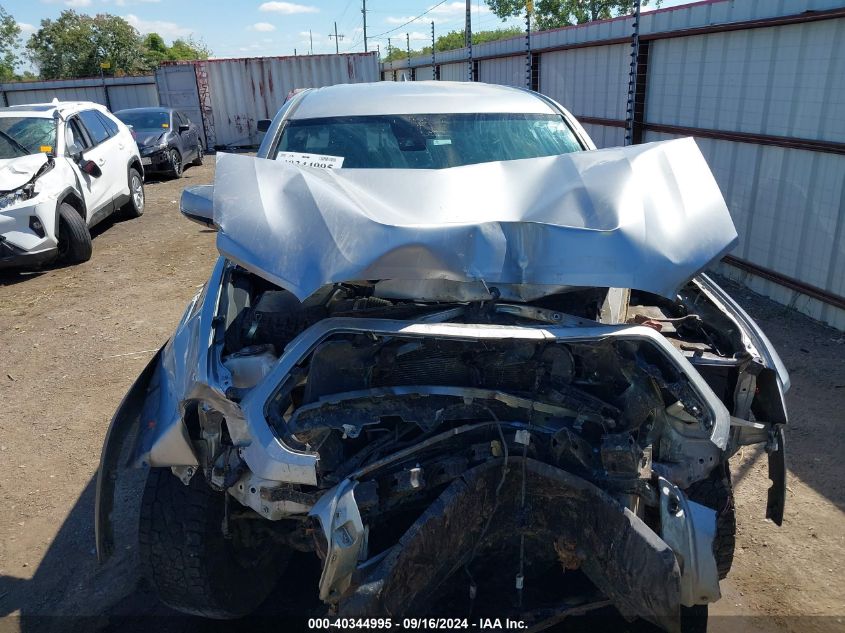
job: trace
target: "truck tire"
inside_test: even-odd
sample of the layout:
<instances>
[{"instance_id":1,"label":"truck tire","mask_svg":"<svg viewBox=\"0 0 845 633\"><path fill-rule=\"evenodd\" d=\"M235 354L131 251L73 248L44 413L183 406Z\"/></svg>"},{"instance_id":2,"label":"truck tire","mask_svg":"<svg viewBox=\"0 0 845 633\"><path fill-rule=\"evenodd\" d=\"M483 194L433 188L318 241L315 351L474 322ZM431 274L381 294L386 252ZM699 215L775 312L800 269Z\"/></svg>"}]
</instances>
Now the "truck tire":
<instances>
[{"instance_id":1,"label":"truck tire","mask_svg":"<svg viewBox=\"0 0 845 633\"><path fill-rule=\"evenodd\" d=\"M272 590L284 567L284 560L277 546L238 545L242 540L235 535L226 539L222 530L224 515L224 493L216 492L209 487L200 473L196 473L187 487L166 468L152 468L149 472L143 497L139 528L139 549L143 576L151 583L162 602L181 612L210 618L227 619L241 617L254 611ZM250 520L231 521L232 528Z\"/></svg>"},{"instance_id":2,"label":"truck tire","mask_svg":"<svg viewBox=\"0 0 845 633\"><path fill-rule=\"evenodd\" d=\"M85 221L76 209L68 203L62 203L59 208L58 257L61 263L70 264L78 264L89 260L92 254L92 239Z\"/></svg>"},{"instance_id":3,"label":"truck tire","mask_svg":"<svg viewBox=\"0 0 845 633\"><path fill-rule=\"evenodd\" d=\"M736 533L736 519L732 486L729 466L727 462L722 465L713 469L708 478L693 484L686 491L688 499L717 511L717 532L713 546L713 550L720 580L726 577L732 565L735 547Z\"/></svg>"}]
</instances>

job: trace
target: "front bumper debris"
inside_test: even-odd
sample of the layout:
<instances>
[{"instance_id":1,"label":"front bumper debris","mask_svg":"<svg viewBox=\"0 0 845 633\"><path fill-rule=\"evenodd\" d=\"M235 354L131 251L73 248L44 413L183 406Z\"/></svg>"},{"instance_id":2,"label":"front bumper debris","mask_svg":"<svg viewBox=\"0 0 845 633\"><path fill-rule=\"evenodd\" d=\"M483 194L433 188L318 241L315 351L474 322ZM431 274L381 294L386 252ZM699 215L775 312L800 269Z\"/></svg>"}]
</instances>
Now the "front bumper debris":
<instances>
[{"instance_id":1,"label":"front bumper debris","mask_svg":"<svg viewBox=\"0 0 845 633\"><path fill-rule=\"evenodd\" d=\"M362 564L352 578L339 577L346 567L326 564L320 590L353 587L337 599L340 617L437 615L439 608L447 615L455 612L440 598L444 595L474 595L477 613L492 608L498 617L525 616L516 606L485 603L485 596L496 595L497 585L503 578L513 586L520 563L520 541L524 538L523 564L527 574L539 572L543 565L555 565L561 574L578 569L627 617L642 617L669 631L679 631L682 575L672 549L639 518L602 490L577 476L535 460L512 457L507 461L488 462L466 472L452 483L388 551ZM362 540L340 541L332 537L325 559L334 561L362 544ZM343 533L348 510L323 530ZM525 598L541 595L544 587L524 581ZM527 497L523 509L520 501L523 479ZM485 562L495 554L497 563L494 570ZM466 584L465 591L456 591L453 583Z\"/></svg>"}]
</instances>

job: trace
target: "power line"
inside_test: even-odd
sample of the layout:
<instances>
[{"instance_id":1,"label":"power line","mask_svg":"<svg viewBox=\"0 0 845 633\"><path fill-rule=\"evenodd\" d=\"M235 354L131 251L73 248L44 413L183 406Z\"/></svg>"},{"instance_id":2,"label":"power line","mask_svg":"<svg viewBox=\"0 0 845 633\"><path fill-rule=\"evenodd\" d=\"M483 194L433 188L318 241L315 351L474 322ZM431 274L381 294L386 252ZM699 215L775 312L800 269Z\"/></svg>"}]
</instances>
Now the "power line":
<instances>
[{"instance_id":1,"label":"power line","mask_svg":"<svg viewBox=\"0 0 845 633\"><path fill-rule=\"evenodd\" d=\"M422 17L438 7L446 3L449 0L442 0L434 5L424 12L408 21L392 29L378 34L374 36L368 36L369 39L374 39L394 32L408 25Z\"/></svg>"}]
</instances>

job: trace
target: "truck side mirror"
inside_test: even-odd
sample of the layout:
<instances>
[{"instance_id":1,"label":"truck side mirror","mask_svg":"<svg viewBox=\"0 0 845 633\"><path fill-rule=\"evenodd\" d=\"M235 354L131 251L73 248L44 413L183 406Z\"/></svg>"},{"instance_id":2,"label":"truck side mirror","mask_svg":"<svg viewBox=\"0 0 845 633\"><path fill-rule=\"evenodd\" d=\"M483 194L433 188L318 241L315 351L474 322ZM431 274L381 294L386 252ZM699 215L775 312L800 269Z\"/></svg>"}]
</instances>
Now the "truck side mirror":
<instances>
[{"instance_id":1,"label":"truck side mirror","mask_svg":"<svg viewBox=\"0 0 845 633\"><path fill-rule=\"evenodd\" d=\"M180 211L187 219L213 229L218 228L214 225L213 208L213 185L200 185L187 188L183 190L180 201Z\"/></svg>"}]
</instances>

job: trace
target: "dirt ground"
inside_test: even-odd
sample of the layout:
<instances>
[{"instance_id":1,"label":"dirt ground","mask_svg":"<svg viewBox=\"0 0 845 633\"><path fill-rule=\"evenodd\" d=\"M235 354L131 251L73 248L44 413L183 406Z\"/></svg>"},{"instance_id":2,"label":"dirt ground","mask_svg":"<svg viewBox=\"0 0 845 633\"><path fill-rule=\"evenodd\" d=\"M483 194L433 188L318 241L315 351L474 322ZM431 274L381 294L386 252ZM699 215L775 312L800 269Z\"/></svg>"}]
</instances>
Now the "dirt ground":
<instances>
[{"instance_id":1,"label":"dirt ground","mask_svg":"<svg viewBox=\"0 0 845 633\"><path fill-rule=\"evenodd\" d=\"M139 580L133 534L142 475L134 474L121 483L117 509L119 553L103 568L95 562L93 529L94 479L102 443L111 415L131 383L173 330L188 300L205 280L216 256L213 233L183 219L178 212L179 195L185 186L213 181L213 156L202 167L188 168L182 180L147 183L147 211L139 220L107 222L96 228L93 259L80 266L0 276L0 583L0 631L85 630L133 630L131 615L151 612L162 616L160 631L217 630L217 625L184 620L174 622ZM747 449L733 460L739 523L735 566L722 587L723 599L711 608L710 631L788 631L797 633L845 630L845 443L842 434L845 421L845 336L732 284L726 287L761 324L780 351L793 379L788 399L791 419L787 435L789 474L787 512L781 529L765 520L766 457Z\"/></svg>"}]
</instances>

